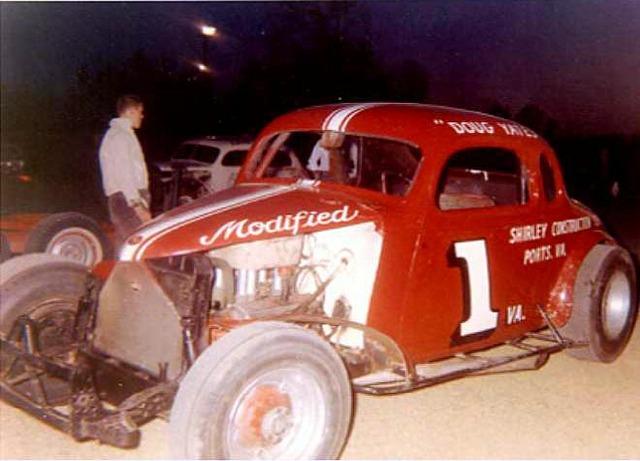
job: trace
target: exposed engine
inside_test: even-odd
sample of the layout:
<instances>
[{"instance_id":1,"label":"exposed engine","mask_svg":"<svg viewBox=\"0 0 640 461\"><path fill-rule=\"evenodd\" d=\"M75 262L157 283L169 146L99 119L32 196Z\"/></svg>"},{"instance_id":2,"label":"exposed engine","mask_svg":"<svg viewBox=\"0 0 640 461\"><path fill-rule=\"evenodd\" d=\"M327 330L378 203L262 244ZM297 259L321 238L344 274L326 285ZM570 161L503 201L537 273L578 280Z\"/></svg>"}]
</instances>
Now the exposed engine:
<instances>
[{"instance_id":1,"label":"exposed engine","mask_svg":"<svg viewBox=\"0 0 640 461\"><path fill-rule=\"evenodd\" d=\"M174 378L184 372L202 350L221 333L242 323L256 319L274 319L304 315L348 321L365 324L380 250L381 238L371 222L352 226L309 234L238 244L213 250L206 254L196 254L136 262L123 262L117 265L101 291L93 340L94 348L109 356L137 366L154 376ZM362 332L352 329L341 329L327 324L321 327L326 334L332 333L335 344L357 348L363 346Z\"/></svg>"},{"instance_id":2,"label":"exposed engine","mask_svg":"<svg viewBox=\"0 0 640 461\"><path fill-rule=\"evenodd\" d=\"M309 237L297 237L273 239L228 247L213 251L209 254L216 268L215 272L216 278L212 299L219 315L236 319L245 319L270 317L296 313L321 313L323 296L321 288L325 286L327 263L312 264L304 247L309 245ZM331 274L332 278L338 274Z\"/></svg>"}]
</instances>

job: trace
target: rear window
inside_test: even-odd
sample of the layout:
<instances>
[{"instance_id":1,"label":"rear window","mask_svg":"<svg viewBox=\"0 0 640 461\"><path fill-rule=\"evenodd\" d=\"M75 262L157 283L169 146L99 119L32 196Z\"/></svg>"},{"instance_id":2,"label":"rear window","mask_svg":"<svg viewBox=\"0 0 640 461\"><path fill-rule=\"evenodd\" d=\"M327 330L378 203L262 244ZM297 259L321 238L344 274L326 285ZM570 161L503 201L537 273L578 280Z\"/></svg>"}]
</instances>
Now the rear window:
<instances>
[{"instance_id":1,"label":"rear window","mask_svg":"<svg viewBox=\"0 0 640 461\"><path fill-rule=\"evenodd\" d=\"M499 206L524 204L527 200L526 182L521 172L521 166L518 156L512 151L495 148L474 148L460 151L452 155L445 166L439 184L437 201L439 208L444 210L468 208L481 208Z\"/></svg>"}]
</instances>

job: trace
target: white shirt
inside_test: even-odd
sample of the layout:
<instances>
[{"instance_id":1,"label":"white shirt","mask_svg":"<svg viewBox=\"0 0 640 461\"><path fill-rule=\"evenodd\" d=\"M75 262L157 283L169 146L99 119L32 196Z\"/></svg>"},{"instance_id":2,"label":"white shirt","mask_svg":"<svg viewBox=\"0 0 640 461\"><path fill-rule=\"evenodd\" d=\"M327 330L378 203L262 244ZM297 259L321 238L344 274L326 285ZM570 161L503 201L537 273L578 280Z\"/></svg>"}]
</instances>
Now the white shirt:
<instances>
[{"instance_id":1,"label":"white shirt","mask_svg":"<svg viewBox=\"0 0 640 461\"><path fill-rule=\"evenodd\" d=\"M307 167L310 171L319 172L329 172L329 154L328 150L320 145L320 140L314 146L310 157L308 161Z\"/></svg>"},{"instance_id":2,"label":"white shirt","mask_svg":"<svg viewBox=\"0 0 640 461\"><path fill-rule=\"evenodd\" d=\"M322 172L324 173L329 171L330 167L329 151L320 145L320 139L314 146L311 154L307 163L307 169L313 172ZM357 168L356 168L358 156L357 145L352 143L349 148L349 156L352 162L353 166L347 175L351 178L355 177L357 173Z\"/></svg>"},{"instance_id":3,"label":"white shirt","mask_svg":"<svg viewBox=\"0 0 640 461\"><path fill-rule=\"evenodd\" d=\"M117 192L123 192L129 204L132 205L141 201L148 207L148 205L141 196L139 190L148 190L148 175L145 161L141 146L134 132L129 119L122 117L111 120L109 129L103 138L99 152L103 188L106 195L111 195Z\"/></svg>"}]
</instances>

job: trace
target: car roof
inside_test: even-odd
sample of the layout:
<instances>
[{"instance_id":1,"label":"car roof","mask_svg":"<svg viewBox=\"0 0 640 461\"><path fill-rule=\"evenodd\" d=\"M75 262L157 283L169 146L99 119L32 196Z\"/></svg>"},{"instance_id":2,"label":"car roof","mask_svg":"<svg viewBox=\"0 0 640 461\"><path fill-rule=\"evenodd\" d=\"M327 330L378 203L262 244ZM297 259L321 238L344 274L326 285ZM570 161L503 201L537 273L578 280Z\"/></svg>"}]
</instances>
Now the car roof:
<instances>
[{"instance_id":1,"label":"car roof","mask_svg":"<svg viewBox=\"0 0 640 461\"><path fill-rule=\"evenodd\" d=\"M318 106L297 110L281 116L272 121L262 132L260 137L278 132L302 130L326 130L392 138L409 141L417 145L458 145L467 143L471 145L476 143L489 144L493 142L498 146L524 144L544 150L548 149L548 144L536 133L514 121L478 112L442 106L420 104L380 102L376 103L356 103Z\"/></svg>"},{"instance_id":2,"label":"car roof","mask_svg":"<svg viewBox=\"0 0 640 461\"><path fill-rule=\"evenodd\" d=\"M251 146L251 140L247 138L226 136L208 136L204 137L189 139L180 144L193 144L209 146L224 149L234 148L247 149Z\"/></svg>"}]
</instances>

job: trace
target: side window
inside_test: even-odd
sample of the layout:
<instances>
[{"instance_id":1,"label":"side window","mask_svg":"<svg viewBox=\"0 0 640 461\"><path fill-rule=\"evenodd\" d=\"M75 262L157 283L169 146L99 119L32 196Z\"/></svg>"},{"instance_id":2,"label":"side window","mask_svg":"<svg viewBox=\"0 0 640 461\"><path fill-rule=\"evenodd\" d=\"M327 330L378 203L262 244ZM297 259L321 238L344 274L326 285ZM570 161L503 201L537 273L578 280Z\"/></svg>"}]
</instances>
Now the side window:
<instances>
[{"instance_id":1,"label":"side window","mask_svg":"<svg viewBox=\"0 0 640 461\"><path fill-rule=\"evenodd\" d=\"M215 162L220 151L219 149L211 146L197 145L194 150L191 158L198 161L212 164Z\"/></svg>"},{"instance_id":2,"label":"side window","mask_svg":"<svg viewBox=\"0 0 640 461\"><path fill-rule=\"evenodd\" d=\"M191 159L193 155L196 145L188 143L184 143L179 146L175 152L172 157L174 159L178 159L182 160L187 159Z\"/></svg>"},{"instance_id":3,"label":"side window","mask_svg":"<svg viewBox=\"0 0 640 461\"><path fill-rule=\"evenodd\" d=\"M452 155L445 166L440 178L437 196L438 207L443 210L477 208L524 204L527 200L526 178L523 177L520 161L517 155L512 151L496 148L473 148L460 151Z\"/></svg>"},{"instance_id":4,"label":"side window","mask_svg":"<svg viewBox=\"0 0 640 461\"><path fill-rule=\"evenodd\" d=\"M542 183L544 191L545 196L548 201L553 201L555 198L557 193L557 189L554 177L553 170L546 156L541 154L540 161L540 166Z\"/></svg>"},{"instance_id":5,"label":"side window","mask_svg":"<svg viewBox=\"0 0 640 461\"><path fill-rule=\"evenodd\" d=\"M248 151L246 150L234 150L230 151L223 157L221 162L222 166L236 167L242 165Z\"/></svg>"}]
</instances>

